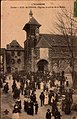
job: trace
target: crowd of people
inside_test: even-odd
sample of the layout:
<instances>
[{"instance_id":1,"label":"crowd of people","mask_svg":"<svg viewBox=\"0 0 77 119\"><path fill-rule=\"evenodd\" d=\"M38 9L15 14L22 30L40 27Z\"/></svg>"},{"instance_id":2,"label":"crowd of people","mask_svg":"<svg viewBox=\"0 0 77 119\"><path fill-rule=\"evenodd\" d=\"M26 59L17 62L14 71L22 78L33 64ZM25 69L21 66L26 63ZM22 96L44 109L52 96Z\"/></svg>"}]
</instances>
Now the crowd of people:
<instances>
[{"instance_id":1,"label":"crowd of people","mask_svg":"<svg viewBox=\"0 0 77 119\"><path fill-rule=\"evenodd\" d=\"M51 119L52 115L54 118L55 119L61 119L61 115L59 110L58 108L58 104L59 100L63 99L62 100L62 111L66 112L64 113L66 114L70 114L71 112L71 107L73 103L73 99L72 94L73 96L73 90L68 88L66 89L64 88L69 86L69 83L65 80L64 73L63 71L62 76L62 80L58 80L58 78L56 79L55 77L55 80L51 80L50 77L48 80L44 80L41 78L38 79L40 80L35 80L32 76L32 80L29 76L25 79L24 77L21 81L21 79L16 80L15 77L12 76L12 83L11 87L13 99L15 99L15 103L13 109L13 119L15 119L16 116L15 115L16 113L19 117L18 113L21 113L22 111L22 104L21 95L25 96L24 97L24 112L25 112L29 115L34 115L38 114L39 108L46 105L50 105L51 106L51 110L49 109L47 109L46 115L46 119ZM3 88L3 92L6 94L8 93L9 89L9 82L6 77L5 75L0 81L0 88ZM40 106L37 99L36 91L39 90L37 89L41 90L41 92L39 96L40 102ZM9 79L10 81L10 78Z\"/></svg>"}]
</instances>

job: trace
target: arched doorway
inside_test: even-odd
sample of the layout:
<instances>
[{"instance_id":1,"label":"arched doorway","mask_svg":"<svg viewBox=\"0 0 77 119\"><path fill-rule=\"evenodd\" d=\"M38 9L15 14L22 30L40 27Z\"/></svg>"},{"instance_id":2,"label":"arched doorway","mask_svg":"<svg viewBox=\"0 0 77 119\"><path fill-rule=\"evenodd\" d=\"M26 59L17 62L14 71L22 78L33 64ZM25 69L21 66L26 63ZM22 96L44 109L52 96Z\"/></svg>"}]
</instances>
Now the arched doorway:
<instances>
[{"instance_id":1,"label":"arched doorway","mask_svg":"<svg viewBox=\"0 0 77 119\"><path fill-rule=\"evenodd\" d=\"M41 60L37 63L38 71L45 72L43 71L48 71L48 61L43 59Z\"/></svg>"}]
</instances>

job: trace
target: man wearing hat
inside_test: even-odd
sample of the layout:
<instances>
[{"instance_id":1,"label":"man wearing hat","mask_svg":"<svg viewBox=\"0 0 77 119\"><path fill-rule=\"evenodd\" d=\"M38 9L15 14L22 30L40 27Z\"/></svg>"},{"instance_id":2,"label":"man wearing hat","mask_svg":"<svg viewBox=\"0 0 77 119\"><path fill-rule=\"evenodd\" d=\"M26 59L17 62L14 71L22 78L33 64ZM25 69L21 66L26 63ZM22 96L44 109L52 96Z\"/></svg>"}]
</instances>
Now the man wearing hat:
<instances>
[{"instance_id":1,"label":"man wearing hat","mask_svg":"<svg viewBox=\"0 0 77 119\"><path fill-rule=\"evenodd\" d=\"M46 115L46 119L51 119L51 114L50 109L47 109Z\"/></svg>"}]
</instances>

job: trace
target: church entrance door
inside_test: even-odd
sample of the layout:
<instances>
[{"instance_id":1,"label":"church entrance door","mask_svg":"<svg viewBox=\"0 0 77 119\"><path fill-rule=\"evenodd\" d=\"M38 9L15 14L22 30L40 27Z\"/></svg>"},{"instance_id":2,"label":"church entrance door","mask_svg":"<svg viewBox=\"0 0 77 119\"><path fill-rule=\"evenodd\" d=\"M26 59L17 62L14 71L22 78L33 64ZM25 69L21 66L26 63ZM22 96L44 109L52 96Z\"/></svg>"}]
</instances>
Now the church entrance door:
<instances>
[{"instance_id":1,"label":"church entrance door","mask_svg":"<svg viewBox=\"0 0 77 119\"><path fill-rule=\"evenodd\" d=\"M48 61L47 61L43 59L41 60L37 63L38 71L42 72L47 71L48 71Z\"/></svg>"}]
</instances>

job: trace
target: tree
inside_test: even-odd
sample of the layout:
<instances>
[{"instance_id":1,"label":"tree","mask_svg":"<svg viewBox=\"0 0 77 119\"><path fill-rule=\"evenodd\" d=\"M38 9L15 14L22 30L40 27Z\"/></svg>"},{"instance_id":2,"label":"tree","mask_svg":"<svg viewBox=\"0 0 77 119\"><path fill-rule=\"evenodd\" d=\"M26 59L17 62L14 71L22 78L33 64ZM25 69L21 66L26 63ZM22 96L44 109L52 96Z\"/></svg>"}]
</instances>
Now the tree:
<instances>
[{"instance_id":1,"label":"tree","mask_svg":"<svg viewBox=\"0 0 77 119\"><path fill-rule=\"evenodd\" d=\"M71 11L69 12L65 9L61 9L61 11L62 12L58 13L57 18L57 23L56 21L55 26L58 32L63 35L63 36L67 42L68 48L69 48L69 52L71 57L70 56L71 61L70 62L72 70L72 74L73 84L74 85L76 80L75 73L74 62L75 56L74 51L75 53L75 47L74 47L76 39L77 39L76 34L77 36L77 21L75 17L74 19L72 12Z\"/></svg>"}]
</instances>

